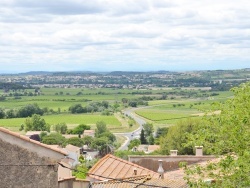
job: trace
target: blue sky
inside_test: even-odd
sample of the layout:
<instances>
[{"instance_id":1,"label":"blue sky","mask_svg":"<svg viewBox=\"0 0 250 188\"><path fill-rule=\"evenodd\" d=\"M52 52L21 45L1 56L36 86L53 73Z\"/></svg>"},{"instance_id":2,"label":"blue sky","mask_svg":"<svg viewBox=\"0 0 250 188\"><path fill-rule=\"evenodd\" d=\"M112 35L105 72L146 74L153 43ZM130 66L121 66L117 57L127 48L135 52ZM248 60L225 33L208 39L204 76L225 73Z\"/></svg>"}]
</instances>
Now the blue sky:
<instances>
[{"instance_id":1,"label":"blue sky","mask_svg":"<svg viewBox=\"0 0 250 188\"><path fill-rule=\"evenodd\" d=\"M215 69L237 69L250 67L250 0L204 0L200 1L194 0L178 0L172 1L166 0L57 0L0 0L0 73L10 73L32 71L110 71L118 70L131 71L169 70L173 71Z\"/></svg>"}]
</instances>

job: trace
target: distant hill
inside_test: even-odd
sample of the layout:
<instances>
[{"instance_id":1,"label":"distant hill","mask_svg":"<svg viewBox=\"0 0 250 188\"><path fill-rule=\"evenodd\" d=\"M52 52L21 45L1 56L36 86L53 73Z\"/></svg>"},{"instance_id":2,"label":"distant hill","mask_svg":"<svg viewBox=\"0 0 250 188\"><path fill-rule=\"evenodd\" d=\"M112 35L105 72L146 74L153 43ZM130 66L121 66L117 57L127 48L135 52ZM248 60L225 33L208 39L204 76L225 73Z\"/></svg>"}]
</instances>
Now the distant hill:
<instances>
[{"instance_id":1,"label":"distant hill","mask_svg":"<svg viewBox=\"0 0 250 188\"><path fill-rule=\"evenodd\" d=\"M42 71L29 71L31 72L22 73L18 73L18 75L52 75L53 73L54 72Z\"/></svg>"}]
</instances>

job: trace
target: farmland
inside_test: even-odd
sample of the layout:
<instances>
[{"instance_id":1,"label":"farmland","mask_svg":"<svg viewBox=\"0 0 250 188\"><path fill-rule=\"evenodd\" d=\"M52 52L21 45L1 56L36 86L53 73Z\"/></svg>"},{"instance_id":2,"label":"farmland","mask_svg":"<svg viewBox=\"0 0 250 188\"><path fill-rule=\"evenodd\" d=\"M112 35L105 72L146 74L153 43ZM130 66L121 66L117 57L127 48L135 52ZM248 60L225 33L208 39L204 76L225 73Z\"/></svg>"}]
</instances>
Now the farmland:
<instances>
[{"instance_id":1,"label":"farmland","mask_svg":"<svg viewBox=\"0 0 250 188\"><path fill-rule=\"evenodd\" d=\"M233 95L230 91L212 91L210 87L148 87L141 86L138 88L97 88L94 84L92 89L91 86L78 88L69 86L68 84L66 88L59 84L49 87L39 87L35 86L36 89L27 88L27 89L0 90L0 94L3 100L0 101L0 109L6 112L10 110L17 111L28 104L36 104L42 109L47 109L42 117L48 124L53 125L59 123L66 123L69 128L72 128L79 124L87 124L94 128L97 121L104 121L112 132L129 132L135 130L139 126L136 124L131 127L127 126L129 120L122 116L119 112L128 107L137 107L136 114L142 117L147 121L152 123L157 126L167 126L175 124L180 119L191 117L195 117L194 115L199 113L203 110L208 110L213 102L218 101L222 102ZM79 104L84 107L87 107L94 102L100 102L107 101L109 105L108 111L109 110L113 111L108 115L102 115L102 111L90 111L78 114L72 114L69 109L73 105ZM26 118L4 118L0 119L0 124L13 130L18 131L20 125L24 123Z\"/></svg>"},{"instance_id":2,"label":"farmland","mask_svg":"<svg viewBox=\"0 0 250 188\"><path fill-rule=\"evenodd\" d=\"M152 90L151 89L145 90L123 89L110 89L106 88L98 89L90 89L86 88L82 89L78 88L73 89L71 88L40 88L40 94L35 96L21 96L19 99L11 96L6 97L6 100L0 102L3 109L18 109L28 104L32 104L36 103L39 107L51 109L54 114L43 115L44 120L51 125L64 122L71 128L79 124L84 124L91 125L93 129L95 124L98 121L104 121L113 132L125 132L134 130L137 126L129 128L121 117L116 115L104 116L99 113L83 114L70 114L68 110L74 104L79 104L85 106L94 101L108 101L111 106L116 102L120 106L118 110L121 110L127 106L121 102L124 97L129 100L133 100L144 97L149 98L148 107L136 110L136 114L142 116L148 121L157 125L166 126L172 125L181 118L191 117L195 114L199 113L201 109L209 109L211 104L216 101L223 101L232 95L232 93L227 91L221 92L217 92L217 96L211 97L204 97L204 93L208 96L213 92L209 91L203 91L202 88L194 92L194 90L173 89L171 88L167 90L156 89ZM0 124L13 130L18 130L21 124L23 124L26 118L14 118L10 119L0 119ZM187 99L185 96L190 94L190 92L195 93L196 96L201 96L198 98L192 97ZM167 99L163 100L158 99L164 94L169 96ZM32 88L25 91L28 92L33 92Z\"/></svg>"}]
</instances>

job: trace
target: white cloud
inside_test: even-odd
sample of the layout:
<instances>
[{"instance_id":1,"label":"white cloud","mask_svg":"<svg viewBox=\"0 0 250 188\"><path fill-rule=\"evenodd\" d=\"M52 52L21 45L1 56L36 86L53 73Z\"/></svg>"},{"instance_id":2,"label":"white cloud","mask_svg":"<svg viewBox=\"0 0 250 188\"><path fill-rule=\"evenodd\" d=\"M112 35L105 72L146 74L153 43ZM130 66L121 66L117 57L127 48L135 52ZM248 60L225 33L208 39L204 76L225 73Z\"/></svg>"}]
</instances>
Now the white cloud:
<instances>
[{"instance_id":1,"label":"white cloud","mask_svg":"<svg viewBox=\"0 0 250 188\"><path fill-rule=\"evenodd\" d=\"M11 0L1 0L0 5L0 66L16 64L5 69L10 71L14 68L21 70L32 70L49 66L51 70L76 69L100 69L111 70L134 69L133 65L138 62L137 69L169 69L190 68L201 69L205 67L216 67L227 68L228 62L236 61L239 68L244 67L250 59L250 44L249 40L250 34L250 2L246 0L218 0L190 1L178 0L174 1L164 0L94 0L90 1L74 0L70 1L62 0L55 1ZM42 66L33 66L37 63Z\"/></svg>"}]
</instances>

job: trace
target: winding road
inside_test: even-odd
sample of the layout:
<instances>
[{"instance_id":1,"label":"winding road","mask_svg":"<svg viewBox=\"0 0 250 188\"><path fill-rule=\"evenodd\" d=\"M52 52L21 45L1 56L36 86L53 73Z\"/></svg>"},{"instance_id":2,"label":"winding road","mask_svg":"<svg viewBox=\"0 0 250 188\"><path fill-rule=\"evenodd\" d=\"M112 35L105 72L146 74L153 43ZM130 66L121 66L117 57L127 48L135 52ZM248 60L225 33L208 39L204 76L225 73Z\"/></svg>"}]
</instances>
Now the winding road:
<instances>
[{"instance_id":1,"label":"winding road","mask_svg":"<svg viewBox=\"0 0 250 188\"><path fill-rule=\"evenodd\" d=\"M140 125L139 128L132 132L122 133L115 133L115 135L120 135L126 137L127 140L126 140L118 150L127 150L129 144L132 139L139 138L140 136L141 131L142 127L142 125L146 123L147 122L143 119L135 115L134 112L136 110L140 108L135 108L133 109L128 109L124 110L124 114L131 117Z\"/></svg>"}]
</instances>

